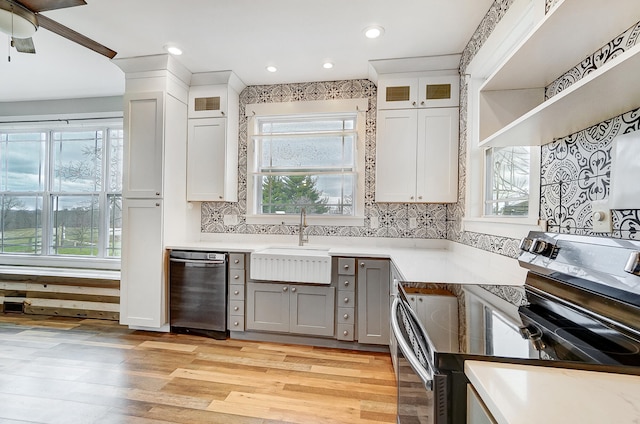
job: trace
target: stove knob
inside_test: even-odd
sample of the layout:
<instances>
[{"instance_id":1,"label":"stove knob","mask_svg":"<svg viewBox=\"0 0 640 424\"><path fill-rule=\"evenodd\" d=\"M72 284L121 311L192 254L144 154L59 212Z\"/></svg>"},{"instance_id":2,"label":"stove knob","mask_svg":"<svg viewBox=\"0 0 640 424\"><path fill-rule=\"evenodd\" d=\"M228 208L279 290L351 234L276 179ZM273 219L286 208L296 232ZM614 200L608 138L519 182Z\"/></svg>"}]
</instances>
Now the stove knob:
<instances>
[{"instance_id":1,"label":"stove knob","mask_svg":"<svg viewBox=\"0 0 640 424\"><path fill-rule=\"evenodd\" d=\"M626 272L636 275L640 275L640 250L631 252L624 268Z\"/></svg>"},{"instance_id":2,"label":"stove knob","mask_svg":"<svg viewBox=\"0 0 640 424\"><path fill-rule=\"evenodd\" d=\"M532 239L525 237L520 241L519 248L520 250L525 251L529 251L530 248L533 241Z\"/></svg>"},{"instance_id":3,"label":"stove knob","mask_svg":"<svg viewBox=\"0 0 640 424\"><path fill-rule=\"evenodd\" d=\"M528 339L531 337L531 333L528 327L520 327L519 329L520 335L521 335L523 339Z\"/></svg>"},{"instance_id":4,"label":"stove knob","mask_svg":"<svg viewBox=\"0 0 640 424\"><path fill-rule=\"evenodd\" d=\"M548 244L548 243L540 239L534 239L531 244L529 249L530 253L543 254L547 248Z\"/></svg>"}]
</instances>

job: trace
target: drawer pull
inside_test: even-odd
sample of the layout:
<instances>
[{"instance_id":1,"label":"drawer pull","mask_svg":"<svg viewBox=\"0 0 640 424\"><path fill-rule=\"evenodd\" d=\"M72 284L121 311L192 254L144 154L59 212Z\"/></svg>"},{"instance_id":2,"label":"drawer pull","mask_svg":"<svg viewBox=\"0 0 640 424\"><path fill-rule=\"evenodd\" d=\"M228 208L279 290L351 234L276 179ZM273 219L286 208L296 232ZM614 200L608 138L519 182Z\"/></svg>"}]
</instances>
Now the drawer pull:
<instances>
[{"instance_id":1,"label":"drawer pull","mask_svg":"<svg viewBox=\"0 0 640 424\"><path fill-rule=\"evenodd\" d=\"M234 324L234 326L239 326L239 322L235 321Z\"/></svg>"},{"instance_id":2,"label":"drawer pull","mask_svg":"<svg viewBox=\"0 0 640 424\"><path fill-rule=\"evenodd\" d=\"M344 282L344 286L347 287L348 287L350 283L348 280Z\"/></svg>"},{"instance_id":3,"label":"drawer pull","mask_svg":"<svg viewBox=\"0 0 640 424\"><path fill-rule=\"evenodd\" d=\"M349 318L349 315L345 313L343 316L343 317L345 320Z\"/></svg>"},{"instance_id":4,"label":"drawer pull","mask_svg":"<svg viewBox=\"0 0 640 424\"><path fill-rule=\"evenodd\" d=\"M237 279L235 280L239 279L239 275L234 275L234 279Z\"/></svg>"},{"instance_id":5,"label":"drawer pull","mask_svg":"<svg viewBox=\"0 0 640 424\"><path fill-rule=\"evenodd\" d=\"M239 295L239 291L237 290L235 290L234 293L234 295Z\"/></svg>"},{"instance_id":6,"label":"drawer pull","mask_svg":"<svg viewBox=\"0 0 640 424\"><path fill-rule=\"evenodd\" d=\"M239 259L235 259L234 262L234 264L239 264Z\"/></svg>"},{"instance_id":7,"label":"drawer pull","mask_svg":"<svg viewBox=\"0 0 640 424\"><path fill-rule=\"evenodd\" d=\"M348 334L349 334L347 330L344 330L343 333L344 336L348 336Z\"/></svg>"},{"instance_id":8,"label":"drawer pull","mask_svg":"<svg viewBox=\"0 0 640 424\"><path fill-rule=\"evenodd\" d=\"M237 307L236 305L233 309L235 310L233 311L238 311L239 309L238 305Z\"/></svg>"},{"instance_id":9,"label":"drawer pull","mask_svg":"<svg viewBox=\"0 0 640 424\"><path fill-rule=\"evenodd\" d=\"M344 298L344 303L349 303L349 298L347 297Z\"/></svg>"},{"instance_id":10,"label":"drawer pull","mask_svg":"<svg viewBox=\"0 0 640 424\"><path fill-rule=\"evenodd\" d=\"M349 269L349 265L344 265L344 269L347 270Z\"/></svg>"}]
</instances>

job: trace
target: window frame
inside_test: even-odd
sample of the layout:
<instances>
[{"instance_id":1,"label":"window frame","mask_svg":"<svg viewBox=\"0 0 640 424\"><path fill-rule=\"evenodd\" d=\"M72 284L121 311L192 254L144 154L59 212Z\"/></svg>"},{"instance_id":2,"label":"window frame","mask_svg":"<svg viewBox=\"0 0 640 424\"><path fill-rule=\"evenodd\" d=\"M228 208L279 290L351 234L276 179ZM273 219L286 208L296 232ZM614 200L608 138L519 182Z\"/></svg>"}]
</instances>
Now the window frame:
<instances>
[{"instance_id":1,"label":"window frame","mask_svg":"<svg viewBox=\"0 0 640 424\"><path fill-rule=\"evenodd\" d=\"M42 196L42 238L41 254L29 254L0 253L4 265L54 267L115 270L120 269L121 256L106 256L109 249L105 244L110 236L110 205L109 200L113 195L122 197L122 186L119 192L112 190L109 182L111 178L110 163L112 152L110 130L123 131L123 121L121 116L110 116L74 117L59 119L28 120L11 123L4 122L0 123L0 131L4 133L14 133L37 132L46 133L43 173L45 177L43 192L15 193ZM54 145L57 141L52 136L56 132L94 131L103 130L101 166L101 176L103 183L100 191L80 192L62 191L54 190L53 182L54 164ZM86 196L98 196L99 211L98 234L98 256L68 255L52 253L53 222L55 213L52 208L54 197L75 195ZM122 170L119 183L122 184Z\"/></svg>"},{"instance_id":2,"label":"window frame","mask_svg":"<svg viewBox=\"0 0 640 424\"><path fill-rule=\"evenodd\" d=\"M247 129L247 203L246 220L247 224L278 224L293 225L298 223L300 214L279 214L265 215L256 213L256 189L254 179L254 173L257 168L254 137L259 136L256 132L259 118L297 117L302 118L328 116L344 114L355 114L356 120L355 124L354 169L356 179L353 198L354 206L354 212L353 216L307 215L307 222L312 225L331 225L360 226L364 225L364 192L366 117L368 109L368 98L348 99L294 102L247 104L245 111L248 118Z\"/></svg>"}]
</instances>

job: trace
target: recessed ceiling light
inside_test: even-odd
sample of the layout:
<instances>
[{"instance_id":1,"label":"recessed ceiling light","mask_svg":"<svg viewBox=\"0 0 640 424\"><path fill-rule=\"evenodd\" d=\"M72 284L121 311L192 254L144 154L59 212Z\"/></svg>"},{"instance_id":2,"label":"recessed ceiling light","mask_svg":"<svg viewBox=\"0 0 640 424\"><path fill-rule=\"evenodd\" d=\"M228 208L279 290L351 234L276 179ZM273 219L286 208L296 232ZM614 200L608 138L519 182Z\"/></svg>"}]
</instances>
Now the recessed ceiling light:
<instances>
[{"instance_id":1,"label":"recessed ceiling light","mask_svg":"<svg viewBox=\"0 0 640 424\"><path fill-rule=\"evenodd\" d=\"M323 64L323 68L328 69L330 69L334 67L334 64L331 62L328 61Z\"/></svg>"},{"instance_id":2,"label":"recessed ceiling light","mask_svg":"<svg viewBox=\"0 0 640 424\"><path fill-rule=\"evenodd\" d=\"M269 72L273 73L277 71L277 68L274 66L272 65L270 65L266 67L266 70Z\"/></svg>"},{"instance_id":3,"label":"recessed ceiling light","mask_svg":"<svg viewBox=\"0 0 640 424\"><path fill-rule=\"evenodd\" d=\"M380 37L384 32L384 28L376 25L377 26L370 26L364 29L364 34L367 38L374 39Z\"/></svg>"},{"instance_id":4,"label":"recessed ceiling light","mask_svg":"<svg viewBox=\"0 0 640 424\"><path fill-rule=\"evenodd\" d=\"M165 45L164 48L167 52L173 55L177 56L182 55L183 51L178 47L174 45Z\"/></svg>"}]
</instances>

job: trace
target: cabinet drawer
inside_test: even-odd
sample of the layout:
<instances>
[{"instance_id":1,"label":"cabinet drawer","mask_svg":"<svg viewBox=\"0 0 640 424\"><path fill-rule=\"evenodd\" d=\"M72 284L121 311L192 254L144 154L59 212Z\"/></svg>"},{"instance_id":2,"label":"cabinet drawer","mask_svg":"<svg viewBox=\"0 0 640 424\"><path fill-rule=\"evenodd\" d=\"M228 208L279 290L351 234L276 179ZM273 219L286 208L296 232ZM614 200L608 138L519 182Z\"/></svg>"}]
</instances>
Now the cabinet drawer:
<instances>
[{"instance_id":1,"label":"cabinet drawer","mask_svg":"<svg viewBox=\"0 0 640 424\"><path fill-rule=\"evenodd\" d=\"M243 270L234 269L230 269L229 277L229 282L230 284L239 285L244 285L245 281L245 271Z\"/></svg>"},{"instance_id":2,"label":"cabinet drawer","mask_svg":"<svg viewBox=\"0 0 640 424\"><path fill-rule=\"evenodd\" d=\"M230 302L236 300L244 300L245 298L245 294L244 285L236 284L232 284L228 287L230 288L229 292L229 296Z\"/></svg>"},{"instance_id":3,"label":"cabinet drawer","mask_svg":"<svg viewBox=\"0 0 640 424\"><path fill-rule=\"evenodd\" d=\"M353 341L354 339L354 326L351 324L338 324L337 327L337 339L340 340L349 341Z\"/></svg>"},{"instance_id":4,"label":"cabinet drawer","mask_svg":"<svg viewBox=\"0 0 640 424\"><path fill-rule=\"evenodd\" d=\"M349 324L353 325L355 321L354 316L354 308L338 308L338 323L341 324Z\"/></svg>"},{"instance_id":5,"label":"cabinet drawer","mask_svg":"<svg viewBox=\"0 0 640 424\"><path fill-rule=\"evenodd\" d=\"M341 291L347 291L354 292L355 290L355 276L345 276L341 275L339 276L338 277L338 289Z\"/></svg>"},{"instance_id":6,"label":"cabinet drawer","mask_svg":"<svg viewBox=\"0 0 640 424\"><path fill-rule=\"evenodd\" d=\"M245 255L242 253L231 253L229 256L229 268L232 269L244 269L245 267Z\"/></svg>"},{"instance_id":7,"label":"cabinet drawer","mask_svg":"<svg viewBox=\"0 0 640 424\"><path fill-rule=\"evenodd\" d=\"M244 316L244 301L242 300L230 300L229 308L230 314L230 315L234 316L235 315L239 315Z\"/></svg>"},{"instance_id":8,"label":"cabinet drawer","mask_svg":"<svg viewBox=\"0 0 640 424\"><path fill-rule=\"evenodd\" d=\"M338 294L338 307L348 307L352 308L355 307L355 297L353 292L346 292L340 291Z\"/></svg>"},{"instance_id":9,"label":"cabinet drawer","mask_svg":"<svg viewBox=\"0 0 640 424\"><path fill-rule=\"evenodd\" d=\"M355 259L353 258L338 258L338 274L341 275L355 275Z\"/></svg>"},{"instance_id":10,"label":"cabinet drawer","mask_svg":"<svg viewBox=\"0 0 640 424\"><path fill-rule=\"evenodd\" d=\"M245 327L244 316L232 316L230 320L228 325L230 331L244 331Z\"/></svg>"}]
</instances>

